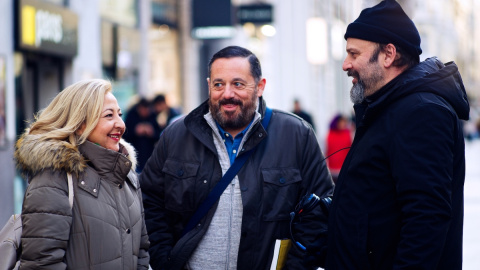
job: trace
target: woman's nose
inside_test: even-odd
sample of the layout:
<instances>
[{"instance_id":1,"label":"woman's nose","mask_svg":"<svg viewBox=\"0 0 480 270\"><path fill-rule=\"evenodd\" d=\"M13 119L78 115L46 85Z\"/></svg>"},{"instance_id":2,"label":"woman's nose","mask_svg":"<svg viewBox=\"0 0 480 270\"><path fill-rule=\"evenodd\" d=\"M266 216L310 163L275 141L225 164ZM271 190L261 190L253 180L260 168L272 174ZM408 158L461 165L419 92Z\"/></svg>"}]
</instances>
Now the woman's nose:
<instances>
[{"instance_id":1,"label":"woman's nose","mask_svg":"<svg viewBox=\"0 0 480 270\"><path fill-rule=\"evenodd\" d=\"M120 117L122 116L118 116L118 117L115 123L115 128L120 128L124 130L125 128L125 124L122 118Z\"/></svg>"}]
</instances>

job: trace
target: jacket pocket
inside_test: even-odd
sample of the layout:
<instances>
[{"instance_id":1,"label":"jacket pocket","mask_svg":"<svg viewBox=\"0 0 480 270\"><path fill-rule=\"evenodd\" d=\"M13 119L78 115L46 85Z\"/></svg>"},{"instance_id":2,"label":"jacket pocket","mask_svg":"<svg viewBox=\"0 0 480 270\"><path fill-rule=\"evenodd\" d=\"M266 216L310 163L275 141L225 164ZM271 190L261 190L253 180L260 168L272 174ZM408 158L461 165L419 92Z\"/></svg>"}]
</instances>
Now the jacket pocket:
<instances>
[{"instance_id":1,"label":"jacket pocket","mask_svg":"<svg viewBox=\"0 0 480 270\"><path fill-rule=\"evenodd\" d=\"M355 235L352 235L354 240L356 239L355 243L356 248L355 249L359 251L358 256L358 260L360 265L362 265L362 269L372 269L374 253L368 246L368 235L369 237L368 230L369 218L368 214L363 214L359 216L355 222L356 226L355 225L356 231Z\"/></svg>"},{"instance_id":2,"label":"jacket pocket","mask_svg":"<svg viewBox=\"0 0 480 270\"><path fill-rule=\"evenodd\" d=\"M162 170L165 174L165 207L169 210L179 212L191 211L195 210L195 193L196 177L199 168L199 164L184 162L170 159L166 161Z\"/></svg>"},{"instance_id":3,"label":"jacket pocket","mask_svg":"<svg viewBox=\"0 0 480 270\"><path fill-rule=\"evenodd\" d=\"M266 221L288 220L290 212L294 210L302 178L299 170L295 168L276 168L274 169L262 169L263 185L263 219Z\"/></svg>"}]
</instances>

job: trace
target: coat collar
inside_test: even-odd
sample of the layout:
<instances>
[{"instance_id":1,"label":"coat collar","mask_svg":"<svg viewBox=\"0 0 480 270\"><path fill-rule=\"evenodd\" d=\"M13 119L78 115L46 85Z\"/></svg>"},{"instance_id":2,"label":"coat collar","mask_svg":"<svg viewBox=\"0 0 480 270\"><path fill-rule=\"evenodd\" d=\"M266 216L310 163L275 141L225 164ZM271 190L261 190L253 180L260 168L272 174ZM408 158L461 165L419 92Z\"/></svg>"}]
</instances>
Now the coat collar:
<instances>
[{"instance_id":1,"label":"coat collar","mask_svg":"<svg viewBox=\"0 0 480 270\"><path fill-rule=\"evenodd\" d=\"M117 152L100 146L88 141L79 146L79 151L85 158L87 160L87 164L91 166L101 178L107 179L111 179L114 183L119 184L125 179L126 179L132 168L132 161L128 158L129 152L122 143L120 146L120 150ZM137 182L133 179L129 179L136 188Z\"/></svg>"},{"instance_id":2,"label":"coat collar","mask_svg":"<svg viewBox=\"0 0 480 270\"><path fill-rule=\"evenodd\" d=\"M454 109L460 119L467 120L469 115L469 105L468 100L464 86L456 65L452 62L443 65L437 58L429 58L404 72L389 82L375 93L365 99L363 103L354 105L357 121L357 126L370 123L373 119L387 107L398 100L411 94L423 92L424 93L432 93L445 99Z\"/></svg>"},{"instance_id":3,"label":"coat collar","mask_svg":"<svg viewBox=\"0 0 480 270\"><path fill-rule=\"evenodd\" d=\"M58 171L64 171L72 174L77 177L84 172L87 167L87 162L98 160L95 155L88 154L90 158L83 155L78 149L85 147L85 153L90 151L86 151L93 146L101 148L89 142L87 142L79 146L75 146L64 140L45 140L43 134L29 134L26 132L20 137L15 146L15 151L14 156L17 167L27 179L48 168ZM113 152L109 155L117 156L117 162L122 161L130 161L130 168L135 169L136 163L136 154L134 148L129 144L123 140L121 140L122 153L129 155L123 155L123 159L119 157L120 153L102 148L107 152ZM107 165L98 165L104 170L103 166L111 166L107 170L111 168L117 164L111 164ZM126 169L122 169L123 175ZM100 148L99 153L103 152ZM103 153L102 156L108 155Z\"/></svg>"}]
</instances>

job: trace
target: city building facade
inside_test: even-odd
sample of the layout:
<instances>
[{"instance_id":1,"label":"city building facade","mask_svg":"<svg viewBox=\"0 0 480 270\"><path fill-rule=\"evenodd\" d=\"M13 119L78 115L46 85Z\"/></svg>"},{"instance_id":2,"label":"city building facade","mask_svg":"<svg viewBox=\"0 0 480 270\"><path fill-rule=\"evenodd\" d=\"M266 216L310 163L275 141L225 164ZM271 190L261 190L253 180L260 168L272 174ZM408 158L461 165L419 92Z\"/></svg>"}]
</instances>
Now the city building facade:
<instances>
[{"instance_id":1,"label":"city building facade","mask_svg":"<svg viewBox=\"0 0 480 270\"><path fill-rule=\"evenodd\" d=\"M88 78L104 78L112 81L120 105L125 112L137 97L153 98L156 94L164 94L171 105L186 114L208 98L207 75L207 64L213 53L226 46L237 45L248 48L259 57L267 83L264 95L269 106L289 111L293 110L293 102L296 98L313 117L319 142L323 145L330 119L337 113L352 114L352 105L349 98L351 81L341 67L345 56L345 41L343 37L348 24L357 18L362 9L377 4L380 0L216 0L2 0L0 6L0 92L0 195L2 206L0 213L0 225L12 214L20 211L26 180L17 173L13 159L14 143L33 118L35 112L45 107L56 94L71 83ZM474 104L478 99L480 79L476 74L476 64L480 58L480 53L475 45L480 38L480 16L476 16L480 3L472 0L397 0L416 24L422 37L423 59L436 55L443 61L455 61L459 66L465 85Z\"/></svg>"}]
</instances>

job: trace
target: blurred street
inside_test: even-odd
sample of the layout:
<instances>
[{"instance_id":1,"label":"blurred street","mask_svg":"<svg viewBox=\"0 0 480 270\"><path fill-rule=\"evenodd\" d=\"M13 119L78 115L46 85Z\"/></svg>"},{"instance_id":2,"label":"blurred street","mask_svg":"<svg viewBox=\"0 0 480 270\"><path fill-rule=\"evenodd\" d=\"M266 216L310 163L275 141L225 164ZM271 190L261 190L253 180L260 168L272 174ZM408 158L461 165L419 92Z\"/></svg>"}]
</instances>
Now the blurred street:
<instances>
[{"instance_id":1,"label":"blurred street","mask_svg":"<svg viewBox=\"0 0 480 270\"><path fill-rule=\"evenodd\" d=\"M480 168L479 164L480 158L480 140L466 141L466 167L465 194L465 207L464 230L464 259L463 270L476 270L480 269L480 190Z\"/></svg>"},{"instance_id":2,"label":"blurred street","mask_svg":"<svg viewBox=\"0 0 480 270\"><path fill-rule=\"evenodd\" d=\"M185 115L209 98L209 87L206 79L210 76L207 66L213 54L225 46L238 45L247 48L257 55L261 63L263 76L268 82L263 95L269 107L293 113L296 101L308 115L323 151L327 148L331 120L340 114L351 120L355 118L350 97L352 80L341 67L347 55L344 35L348 25L356 19L364 8L373 6L383 0L309 0L305 1L281 0L0 0L0 130L0 229L13 213L20 213L26 186L25 176L17 168L14 158L15 144L37 112L46 107L59 92L70 84L84 79L103 78L111 81L114 94L125 117L142 100L148 101L150 108L156 115L152 122L165 126L176 114ZM459 69L470 104L470 120L465 122L464 131L467 137L472 139L466 141L466 177L464 191L464 215L463 270L480 270L480 76L476 73L480 60L480 7L480 0L396 0L415 24L421 36L421 61L434 56L444 63L454 61ZM163 100L159 110L154 99L160 96ZM148 152L145 158L151 153L153 143L143 148ZM129 126L126 130L135 130L136 125ZM149 138L159 138L157 132Z\"/></svg>"}]
</instances>

